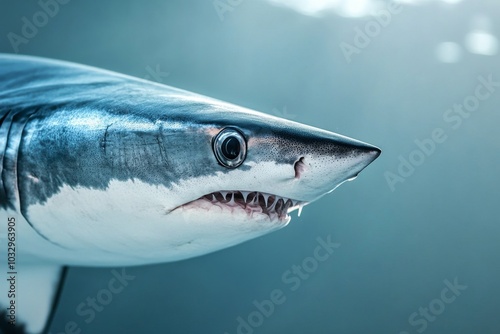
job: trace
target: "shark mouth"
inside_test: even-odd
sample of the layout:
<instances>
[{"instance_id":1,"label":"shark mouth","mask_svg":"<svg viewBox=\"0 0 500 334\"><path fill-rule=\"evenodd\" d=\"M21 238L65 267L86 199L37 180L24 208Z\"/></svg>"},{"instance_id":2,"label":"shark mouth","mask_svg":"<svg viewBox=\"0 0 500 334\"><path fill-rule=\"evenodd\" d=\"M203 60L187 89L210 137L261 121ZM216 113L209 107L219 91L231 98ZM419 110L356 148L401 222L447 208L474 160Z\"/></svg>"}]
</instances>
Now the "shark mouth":
<instances>
[{"instance_id":1,"label":"shark mouth","mask_svg":"<svg viewBox=\"0 0 500 334\"><path fill-rule=\"evenodd\" d=\"M240 209L245 211L251 217L256 214L264 214L268 216L270 220L276 220L284 221L290 218L288 214L293 211L298 209L299 217L303 207L309 203L283 197L276 195L259 192L239 191L218 191L203 196L195 200L182 205L183 208L197 207L202 208L209 206L217 206L223 209L236 210Z\"/></svg>"}]
</instances>

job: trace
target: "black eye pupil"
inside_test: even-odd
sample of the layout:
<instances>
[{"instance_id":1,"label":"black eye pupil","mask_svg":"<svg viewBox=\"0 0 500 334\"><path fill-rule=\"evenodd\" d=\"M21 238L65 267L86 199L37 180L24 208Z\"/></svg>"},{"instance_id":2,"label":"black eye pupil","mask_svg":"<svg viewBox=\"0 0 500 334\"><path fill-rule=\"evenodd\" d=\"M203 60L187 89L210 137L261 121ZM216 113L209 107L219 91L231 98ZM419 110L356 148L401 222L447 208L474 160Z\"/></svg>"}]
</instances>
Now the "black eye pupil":
<instances>
[{"instance_id":1,"label":"black eye pupil","mask_svg":"<svg viewBox=\"0 0 500 334\"><path fill-rule=\"evenodd\" d=\"M236 129L228 127L221 130L213 139L212 144L212 148L216 159L219 164L227 168L231 169L239 167L245 160L247 151L247 145L244 136Z\"/></svg>"},{"instance_id":2,"label":"black eye pupil","mask_svg":"<svg viewBox=\"0 0 500 334\"><path fill-rule=\"evenodd\" d=\"M222 146L223 147L221 147L223 155L228 159L232 160L238 157L240 153L241 147L240 148L240 143L237 138L236 138L232 136L227 138L223 141Z\"/></svg>"}]
</instances>

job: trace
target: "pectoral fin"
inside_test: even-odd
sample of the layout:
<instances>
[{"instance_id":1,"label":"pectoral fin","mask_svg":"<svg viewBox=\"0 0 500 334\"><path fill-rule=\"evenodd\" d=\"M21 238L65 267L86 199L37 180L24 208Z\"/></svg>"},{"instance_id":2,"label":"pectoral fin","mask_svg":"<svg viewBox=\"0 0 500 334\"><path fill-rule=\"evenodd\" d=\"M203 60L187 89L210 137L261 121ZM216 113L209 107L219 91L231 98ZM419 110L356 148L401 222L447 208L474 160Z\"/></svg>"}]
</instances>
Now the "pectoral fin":
<instances>
[{"instance_id":1,"label":"pectoral fin","mask_svg":"<svg viewBox=\"0 0 500 334\"><path fill-rule=\"evenodd\" d=\"M67 269L58 265L35 264L23 265L17 264L14 271L9 271L6 265L2 265L2 270L1 274L3 277L0 281L0 304L2 316L0 322L0 333L4 334L19 333L39 334L47 333L53 316L57 307Z\"/></svg>"}]
</instances>

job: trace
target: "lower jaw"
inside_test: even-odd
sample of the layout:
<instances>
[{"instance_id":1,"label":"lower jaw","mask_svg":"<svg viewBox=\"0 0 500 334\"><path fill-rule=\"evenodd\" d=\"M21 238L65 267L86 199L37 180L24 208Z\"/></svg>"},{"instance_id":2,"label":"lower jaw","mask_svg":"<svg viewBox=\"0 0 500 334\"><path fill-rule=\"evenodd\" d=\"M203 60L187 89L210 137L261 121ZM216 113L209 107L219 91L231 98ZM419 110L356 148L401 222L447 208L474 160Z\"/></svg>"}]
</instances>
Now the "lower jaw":
<instances>
[{"instance_id":1,"label":"lower jaw","mask_svg":"<svg viewBox=\"0 0 500 334\"><path fill-rule=\"evenodd\" d=\"M308 203L294 200L271 194L256 192L234 191L221 191L205 195L180 207L187 209L194 208L209 210L214 206L223 210L228 210L232 213L239 212L245 212L251 218L263 217L272 222L277 222L281 224L289 222L291 218L288 214L295 210L299 210L299 216L303 206Z\"/></svg>"},{"instance_id":2,"label":"lower jaw","mask_svg":"<svg viewBox=\"0 0 500 334\"><path fill-rule=\"evenodd\" d=\"M180 209L190 213L191 209L193 213L197 211L206 216L207 218L212 215L215 217L220 215L220 220L228 219L235 222L239 221L258 222L269 223L279 225L279 226L286 225L291 219L289 214L278 215L274 213L265 213L258 209L249 207L245 208L238 206L229 206L222 204L214 204L204 200L197 200L181 207Z\"/></svg>"}]
</instances>

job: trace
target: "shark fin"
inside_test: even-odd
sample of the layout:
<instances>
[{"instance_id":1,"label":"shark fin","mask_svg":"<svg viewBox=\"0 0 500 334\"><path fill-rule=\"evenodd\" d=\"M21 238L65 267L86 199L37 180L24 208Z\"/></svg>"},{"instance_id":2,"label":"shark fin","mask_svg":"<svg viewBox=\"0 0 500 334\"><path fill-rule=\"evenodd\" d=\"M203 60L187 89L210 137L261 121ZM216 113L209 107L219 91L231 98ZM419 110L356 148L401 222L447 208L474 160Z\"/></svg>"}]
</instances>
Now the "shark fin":
<instances>
[{"instance_id":1,"label":"shark fin","mask_svg":"<svg viewBox=\"0 0 500 334\"><path fill-rule=\"evenodd\" d=\"M0 299L1 314L0 325L0 334L43 334L48 333L52 319L55 313L66 275L67 268L57 265L43 264L17 264L15 274L10 274L6 271L8 277L0 279L0 289L2 296ZM8 298L7 292L11 289L11 284L8 280L15 277L12 281L15 285L15 298ZM15 323L12 322L11 313L9 307L13 300L15 303Z\"/></svg>"}]
</instances>

